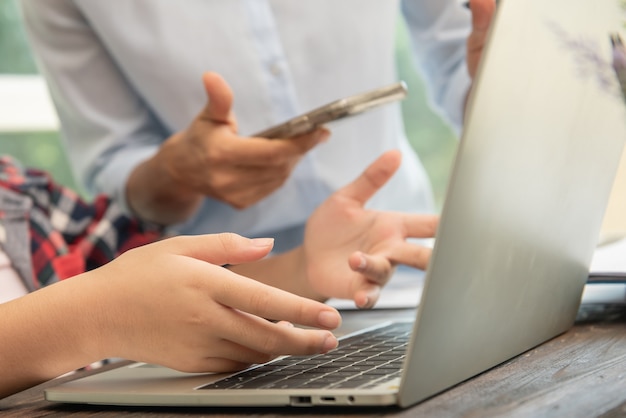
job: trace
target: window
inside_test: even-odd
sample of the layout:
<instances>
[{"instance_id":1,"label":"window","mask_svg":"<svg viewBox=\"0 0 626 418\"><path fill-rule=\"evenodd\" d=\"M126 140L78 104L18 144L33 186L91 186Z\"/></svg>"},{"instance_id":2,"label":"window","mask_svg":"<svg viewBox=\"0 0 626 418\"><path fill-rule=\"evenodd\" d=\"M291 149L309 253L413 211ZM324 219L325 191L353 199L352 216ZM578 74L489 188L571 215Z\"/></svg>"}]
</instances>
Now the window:
<instances>
[{"instance_id":1,"label":"window","mask_svg":"<svg viewBox=\"0 0 626 418\"><path fill-rule=\"evenodd\" d=\"M400 18L396 37L397 41L397 65L400 79L404 80L408 86L410 94L402 103L405 128L408 139L424 165L431 181L437 207L441 209L453 159L458 142L455 134L448 124L436 113L428 105L424 83L415 69L407 32Z\"/></svg>"}]
</instances>

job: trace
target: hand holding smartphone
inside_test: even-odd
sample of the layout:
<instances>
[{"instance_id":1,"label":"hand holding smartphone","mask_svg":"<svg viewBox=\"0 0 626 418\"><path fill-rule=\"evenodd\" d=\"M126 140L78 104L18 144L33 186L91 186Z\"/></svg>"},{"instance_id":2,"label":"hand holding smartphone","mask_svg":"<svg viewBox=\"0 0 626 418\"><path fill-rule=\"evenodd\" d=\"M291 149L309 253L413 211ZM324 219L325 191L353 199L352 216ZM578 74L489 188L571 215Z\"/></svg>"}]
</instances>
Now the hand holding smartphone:
<instances>
[{"instance_id":1,"label":"hand holding smartphone","mask_svg":"<svg viewBox=\"0 0 626 418\"><path fill-rule=\"evenodd\" d=\"M311 132L324 124L347 117L359 114L373 108L405 98L408 91L405 83L403 81L355 95L337 100L293 118L285 122L251 136L269 138L290 138Z\"/></svg>"}]
</instances>

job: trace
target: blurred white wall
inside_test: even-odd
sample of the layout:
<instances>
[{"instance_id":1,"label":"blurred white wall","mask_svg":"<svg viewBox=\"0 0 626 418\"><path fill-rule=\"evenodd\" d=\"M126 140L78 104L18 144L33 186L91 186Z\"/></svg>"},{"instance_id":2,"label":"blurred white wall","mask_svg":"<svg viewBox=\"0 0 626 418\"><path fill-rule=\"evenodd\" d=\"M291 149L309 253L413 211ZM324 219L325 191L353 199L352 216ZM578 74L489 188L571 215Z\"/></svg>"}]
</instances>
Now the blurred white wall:
<instances>
[{"instance_id":1,"label":"blurred white wall","mask_svg":"<svg viewBox=\"0 0 626 418\"><path fill-rule=\"evenodd\" d=\"M59 122L44 81L39 75L0 75L0 132L12 132L57 131L59 127Z\"/></svg>"}]
</instances>

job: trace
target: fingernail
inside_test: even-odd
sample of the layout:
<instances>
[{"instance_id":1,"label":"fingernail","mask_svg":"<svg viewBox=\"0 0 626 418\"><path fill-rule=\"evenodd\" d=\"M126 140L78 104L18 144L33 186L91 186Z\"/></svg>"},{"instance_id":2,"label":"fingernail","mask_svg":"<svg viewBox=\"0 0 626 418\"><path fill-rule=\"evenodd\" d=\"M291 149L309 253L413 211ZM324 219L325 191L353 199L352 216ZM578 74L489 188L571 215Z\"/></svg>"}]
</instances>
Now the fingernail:
<instances>
[{"instance_id":1,"label":"fingernail","mask_svg":"<svg viewBox=\"0 0 626 418\"><path fill-rule=\"evenodd\" d=\"M255 239L251 239L251 243L255 246L260 247L264 247L273 246L274 242L274 238L253 238Z\"/></svg>"},{"instance_id":2,"label":"fingernail","mask_svg":"<svg viewBox=\"0 0 626 418\"><path fill-rule=\"evenodd\" d=\"M362 309L367 309L372 307L378 298L380 294L380 288L376 288L376 289L370 291L367 295L365 302L358 308Z\"/></svg>"},{"instance_id":3,"label":"fingernail","mask_svg":"<svg viewBox=\"0 0 626 418\"><path fill-rule=\"evenodd\" d=\"M330 334L326 337L326 338L323 345L323 352L325 353L337 348L338 345L338 341L334 335Z\"/></svg>"},{"instance_id":4,"label":"fingernail","mask_svg":"<svg viewBox=\"0 0 626 418\"><path fill-rule=\"evenodd\" d=\"M373 289L368 293L368 301L373 301L377 300L380 294L380 287L377 287Z\"/></svg>"},{"instance_id":5,"label":"fingernail","mask_svg":"<svg viewBox=\"0 0 626 418\"><path fill-rule=\"evenodd\" d=\"M361 254L359 258L359 263L358 267L357 267L359 271L363 271L366 267L367 265L367 261L365 257Z\"/></svg>"},{"instance_id":6,"label":"fingernail","mask_svg":"<svg viewBox=\"0 0 626 418\"><path fill-rule=\"evenodd\" d=\"M320 325L326 328L333 329L339 326L341 322L341 318L338 313L331 311L324 311L319 314L318 319Z\"/></svg>"},{"instance_id":7,"label":"fingernail","mask_svg":"<svg viewBox=\"0 0 626 418\"><path fill-rule=\"evenodd\" d=\"M317 134L317 139L318 141L323 142L327 140L330 135L330 131L329 131L325 129L321 129Z\"/></svg>"}]
</instances>

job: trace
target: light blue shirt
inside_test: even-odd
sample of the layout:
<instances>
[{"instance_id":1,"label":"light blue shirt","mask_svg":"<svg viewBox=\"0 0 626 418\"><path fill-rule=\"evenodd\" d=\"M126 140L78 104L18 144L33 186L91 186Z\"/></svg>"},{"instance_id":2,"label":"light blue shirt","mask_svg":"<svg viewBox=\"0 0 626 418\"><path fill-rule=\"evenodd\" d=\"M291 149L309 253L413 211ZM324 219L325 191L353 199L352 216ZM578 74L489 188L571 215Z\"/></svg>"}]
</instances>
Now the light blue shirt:
<instances>
[{"instance_id":1,"label":"light blue shirt","mask_svg":"<svg viewBox=\"0 0 626 418\"><path fill-rule=\"evenodd\" d=\"M98 0L22 0L26 27L58 112L74 171L92 193L108 193L125 205L124 186L131 171L139 162L150 157L170 134L185 129L207 102L200 76L207 70L222 74L234 91L234 110L241 135L249 135L325 103L397 81L394 54L396 26L400 8L409 28L417 64L431 90L432 101L458 130L462 124L463 104L470 82L465 63L465 42L470 30L470 13L455 0L417 0L401 2L389 0L184 0L128 0L113 2ZM199 213L185 224L174 226L179 233L208 233L230 231L249 236L275 236L278 251L298 244L306 218L330 193L349 182L386 149L400 149L404 155L400 171L367 205L372 208L416 212L433 212L432 192L425 171L405 137L400 105L395 103L330 126L332 135L328 142L315 148L302 160L285 186L249 209L238 210L212 199L206 199Z\"/></svg>"}]
</instances>

